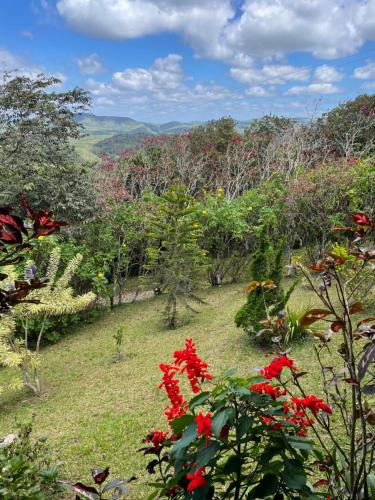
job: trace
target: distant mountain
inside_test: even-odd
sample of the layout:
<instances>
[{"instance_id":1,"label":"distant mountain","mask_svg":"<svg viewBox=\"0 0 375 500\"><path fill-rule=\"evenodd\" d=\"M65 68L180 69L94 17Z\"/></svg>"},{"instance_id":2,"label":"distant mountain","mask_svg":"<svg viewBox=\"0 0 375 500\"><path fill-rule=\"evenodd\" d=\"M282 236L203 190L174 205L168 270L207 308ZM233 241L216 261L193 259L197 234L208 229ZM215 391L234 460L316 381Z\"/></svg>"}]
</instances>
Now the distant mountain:
<instances>
[{"instance_id":1,"label":"distant mountain","mask_svg":"<svg viewBox=\"0 0 375 500\"><path fill-rule=\"evenodd\" d=\"M155 124L138 121L128 117L104 116L83 113L76 116L76 121L82 125L84 136L80 139L76 141L76 148L79 155L85 160L94 161L98 159L102 153L106 153L115 156L119 154L123 149L134 147L142 143L146 137L165 134L181 134L205 122L183 122L173 121L162 124ZM252 120L247 121L237 121L237 127L240 134L250 125ZM303 123L307 120L303 118L296 118L296 120Z\"/></svg>"},{"instance_id":2,"label":"distant mountain","mask_svg":"<svg viewBox=\"0 0 375 500\"><path fill-rule=\"evenodd\" d=\"M90 114L81 114L76 116L76 121L82 124L86 134L98 134L102 135L123 133L131 135L136 134L155 135L162 134L181 133L200 124L197 122L185 123L175 121L163 124L155 124L138 121L128 117L101 116Z\"/></svg>"}]
</instances>

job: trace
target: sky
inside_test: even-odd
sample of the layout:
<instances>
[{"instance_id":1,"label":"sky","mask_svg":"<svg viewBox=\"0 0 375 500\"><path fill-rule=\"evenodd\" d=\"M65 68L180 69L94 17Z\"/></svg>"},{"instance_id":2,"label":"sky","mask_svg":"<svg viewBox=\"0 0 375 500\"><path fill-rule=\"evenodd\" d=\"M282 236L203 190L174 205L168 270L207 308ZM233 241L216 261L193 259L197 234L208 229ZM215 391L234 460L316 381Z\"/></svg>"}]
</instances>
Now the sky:
<instances>
[{"instance_id":1,"label":"sky","mask_svg":"<svg viewBox=\"0 0 375 500\"><path fill-rule=\"evenodd\" d=\"M294 117L312 117L362 93L375 93L375 0L0 0L0 68L34 76L42 71L62 80L58 88L64 91L80 85L92 94L92 112L99 115L124 116L155 123L173 121L202 121L230 115L239 120L247 120L271 113Z\"/></svg>"}]
</instances>

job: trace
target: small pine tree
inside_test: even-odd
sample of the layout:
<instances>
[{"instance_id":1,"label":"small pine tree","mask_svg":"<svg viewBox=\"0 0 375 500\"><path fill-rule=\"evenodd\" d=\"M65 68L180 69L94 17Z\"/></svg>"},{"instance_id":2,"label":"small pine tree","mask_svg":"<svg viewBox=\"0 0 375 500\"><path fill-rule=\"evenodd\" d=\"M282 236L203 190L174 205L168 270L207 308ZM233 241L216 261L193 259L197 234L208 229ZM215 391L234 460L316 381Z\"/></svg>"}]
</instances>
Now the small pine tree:
<instances>
[{"instance_id":1,"label":"small pine tree","mask_svg":"<svg viewBox=\"0 0 375 500\"><path fill-rule=\"evenodd\" d=\"M252 259L250 267L251 272L251 276L254 281L250 284L271 282L274 286L249 286L247 301L240 309L235 316L235 323L237 327L241 327L251 335L263 329L262 322L284 308L294 288L294 284L286 293L282 288L281 284L282 278L282 267L283 243L276 249L271 245L264 230L260 236L259 246ZM259 339L261 343L267 342L267 337L260 335Z\"/></svg>"},{"instance_id":2,"label":"small pine tree","mask_svg":"<svg viewBox=\"0 0 375 500\"><path fill-rule=\"evenodd\" d=\"M194 292L200 278L200 272L204 264L205 258L204 254L198 245L198 240L200 236L200 226L198 222L198 217L193 198L185 193L185 189L181 186L173 186L168 193L160 197L160 208L151 223L151 237L156 244L149 249L149 267L152 271L161 290L167 292L167 302L165 313L167 323L170 328L174 328L178 325L177 316L177 309L178 301L182 302L188 310L195 311L189 303L189 299L199 303L204 303Z\"/></svg>"}]
</instances>

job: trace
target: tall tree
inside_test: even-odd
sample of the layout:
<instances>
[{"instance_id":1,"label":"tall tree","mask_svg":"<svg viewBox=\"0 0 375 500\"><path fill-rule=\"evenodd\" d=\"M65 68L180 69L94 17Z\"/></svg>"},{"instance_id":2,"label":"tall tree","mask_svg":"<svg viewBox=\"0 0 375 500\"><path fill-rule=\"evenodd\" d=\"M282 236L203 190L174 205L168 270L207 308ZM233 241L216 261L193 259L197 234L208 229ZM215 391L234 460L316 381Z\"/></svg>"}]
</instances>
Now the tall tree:
<instances>
[{"instance_id":1,"label":"tall tree","mask_svg":"<svg viewBox=\"0 0 375 500\"><path fill-rule=\"evenodd\" d=\"M0 84L0 181L1 203L11 204L14 200L16 193L20 191L29 192L31 201L35 203L40 201L38 198L44 181L52 169L56 178L56 173L62 166L75 160L74 147L71 140L79 138L81 127L75 120L75 114L84 111L90 105L90 97L85 90L78 88L63 92L56 92L56 86L61 82L56 78L41 74L34 78L6 73L3 77ZM62 183L57 183L55 189L63 189ZM11 175L12 183L7 180Z\"/></svg>"}]
</instances>

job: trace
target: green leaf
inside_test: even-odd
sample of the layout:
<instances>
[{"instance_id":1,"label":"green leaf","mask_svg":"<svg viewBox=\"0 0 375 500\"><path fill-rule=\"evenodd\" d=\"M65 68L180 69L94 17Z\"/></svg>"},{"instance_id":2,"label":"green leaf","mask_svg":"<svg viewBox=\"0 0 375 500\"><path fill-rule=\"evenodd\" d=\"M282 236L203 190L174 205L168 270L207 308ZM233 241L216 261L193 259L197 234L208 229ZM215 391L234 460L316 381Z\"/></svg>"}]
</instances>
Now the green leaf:
<instances>
[{"instance_id":1,"label":"green leaf","mask_svg":"<svg viewBox=\"0 0 375 500\"><path fill-rule=\"evenodd\" d=\"M233 410L230 408L225 408L225 409L219 412L212 420L212 430L213 434L217 437L220 437L220 434L223 427L227 422L233 414Z\"/></svg>"},{"instance_id":2,"label":"green leaf","mask_svg":"<svg viewBox=\"0 0 375 500\"><path fill-rule=\"evenodd\" d=\"M287 438L291 446L295 449L308 450L308 451L312 450L314 446L314 442L313 441L295 436L288 436Z\"/></svg>"},{"instance_id":3,"label":"green leaf","mask_svg":"<svg viewBox=\"0 0 375 500\"><path fill-rule=\"evenodd\" d=\"M304 471L300 466L296 460L285 460L284 470L281 474L282 479L283 479L288 487L292 489L303 490L306 484L306 477Z\"/></svg>"},{"instance_id":4,"label":"green leaf","mask_svg":"<svg viewBox=\"0 0 375 500\"><path fill-rule=\"evenodd\" d=\"M226 474L230 474L239 470L241 466L241 458L236 455L231 455L223 468L223 472Z\"/></svg>"},{"instance_id":5,"label":"green leaf","mask_svg":"<svg viewBox=\"0 0 375 500\"><path fill-rule=\"evenodd\" d=\"M191 423L187 428L182 436L174 445L171 451L172 456L176 459L180 459L184 453L186 448L197 438L197 427L196 423Z\"/></svg>"},{"instance_id":6,"label":"green leaf","mask_svg":"<svg viewBox=\"0 0 375 500\"><path fill-rule=\"evenodd\" d=\"M276 494L278 488L279 482L276 476L271 474L267 474L263 476L260 482L256 487L250 494L249 498L265 498Z\"/></svg>"},{"instance_id":7,"label":"green leaf","mask_svg":"<svg viewBox=\"0 0 375 500\"><path fill-rule=\"evenodd\" d=\"M239 437L243 437L249 430L251 427L253 423L253 419L248 416L242 416L239 420L238 429L238 433Z\"/></svg>"},{"instance_id":8,"label":"green leaf","mask_svg":"<svg viewBox=\"0 0 375 500\"><path fill-rule=\"evenodd\" d=\"M216 455L220 448L220 443L216 441L209 441L209 443L208 447L204 447L196 456L196 461L198 468L203 467L207 465Z\"/></svg>"},{"instance_id":9,"label":"green leaf","mask_svg":"<svg viewBox=\"0 0 375 500\"><path fill-rule=\"evenodd\" d=\"M193 422L195 417L192 415L183 415L182 417L174 419L172 423L173 430L176 434L179 433L183 432L187 426Z\"/></svg>"},{"instance_id":10,"label":"green leaf","mask_svg":"<svg viewBox=\"0 0 375 500\"><path fill-rule=\"evenodd\" d=\"M190 400L189 405L190 410L192 410L198 406L200 406L204 404L209 398L210 397L210 393L208 392L202 392Z\"/></svg>"}]
</instances>

